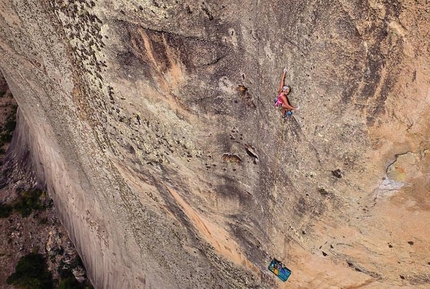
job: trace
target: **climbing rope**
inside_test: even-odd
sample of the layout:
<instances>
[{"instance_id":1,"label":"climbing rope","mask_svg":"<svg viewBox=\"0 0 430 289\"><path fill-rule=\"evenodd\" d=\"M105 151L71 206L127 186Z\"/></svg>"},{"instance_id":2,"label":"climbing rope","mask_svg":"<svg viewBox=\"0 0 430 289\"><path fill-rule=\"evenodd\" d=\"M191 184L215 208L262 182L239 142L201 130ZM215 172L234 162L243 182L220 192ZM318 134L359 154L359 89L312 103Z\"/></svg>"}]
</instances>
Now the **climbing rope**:
<instances>
[{"instance_id":1,"label":"climbing rope","mask_svg":"<svg viewBox=\"0 0 430 289\"><path fill-rule=\"evenodd\" d=\"M254 17L256 41L257 41L256 54L256 72L257 78L256 82L257 88L257 103L261 103L261 80L260 76L261 70L259 63L260 51L260 36L258 33L258 27L260 11L259 12L260 0L256 0L255 3L255 17ZM280 152L283 146L284 138L284 133L286 126L285 122L286 121L282 120L281 131L278 135L275 155L274 175L274 181L273 186L272 197L274 192L279 192L277 187L278 183L277 178L278 180L279 164ZM284 245L282 251L283 252L278 252L282 255L285 256L285 255L289 256L289 250L287 253ZM259 114L258 119L259 123L262 120L260 116L262 112L260 109L256 112ZM260 125L258 122L258 130L260 130ZM266 102L265 96L262 101ZM276 247L276 245L272 243L272 245Z\"/></svg>"},{"instance_id":2,"label":"climbing rope","mask_svg":"<svg viewBox=\"0 0 430 289\"><path fill-rule=\"evenodd\" d=\"M259 63L260 51L260 44L258 32L258 27L256 25L255 29L256 38L257 42L256 61L257 70L257 102L260 103L261 99L261 80L259 76L260 74L260 67ZM278 138L278 142L276 150L275 161L275 191L276 189L277 182L278 164L279 164L278 160L280 148L284 137L284 131L285 125L283 120L282 125L282 129L281 127L282 132L279 136ZM255 3L255 14L254 19L255 19L254 23L258 26L260 12L259 10L260 0L256 0ZM259 109L258 113L260 114L261 112ZM260 117L256 118L260 120ZM258 128L260 128L260 125L258 125Z\"/></svg>"},{"instance_id":3,"label":"climbing rope","mask_svg":"<svg viewBox=\"0 0 430 289\"><path fill-rule=\"evenodd\" d=\"M285 122L286 121L282 121L281 132L281 134L278 134L278 142L276 148L275 160L274 177L274 190L277 190L278 169L279 167L279 159L280 149L284 140Z\"/></svg>"},{"instance_id":4,"label":"climbing rope","mask_svg":"<svg viewBox=\"0 0 430 289\"><path fill-rule=\"evenodd\" d=\"M255 5L255 14L254 18L255 20L254 22L256 26L255 25L255 30L254 32L256 36L257 46L256 59L256 63L257 69L256 68L257 75L256 73L257 79L257 103L261 103L260 95L261 93L261 85L260 72L261 72L259 63L260 51L260 44L258 32L259 16L259 6L260 0L256 0ZM261 113L258 109L258 113L260 114ZM260 119L260 117L257 118Z\"/></svg>"}]
</instances>

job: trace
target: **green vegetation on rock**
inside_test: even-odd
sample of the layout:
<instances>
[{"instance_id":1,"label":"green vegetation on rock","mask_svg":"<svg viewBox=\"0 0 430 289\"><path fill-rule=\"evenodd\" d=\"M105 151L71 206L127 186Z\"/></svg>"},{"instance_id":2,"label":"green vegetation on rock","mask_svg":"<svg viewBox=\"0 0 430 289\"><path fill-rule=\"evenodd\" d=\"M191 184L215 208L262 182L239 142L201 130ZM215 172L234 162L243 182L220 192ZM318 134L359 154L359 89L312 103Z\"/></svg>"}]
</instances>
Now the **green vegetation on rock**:
<instances>
[{"instance_id":1,"label":"green vegetation on rock","mask_svg":"<svg viewBox=\"0 0 430 289\"><path fill-rule=\"evenodd\" d=\"M60 277L61 280L59 284L59 289L91 289L93 288L91 284L87 281L81 283L77 280L73 274L73 270L79 267L85 268L84 267L82 261L78 255L70 264L67 264L63 262L62 261L58 269L58 273Z\"/></svg>"},{"instance_id":2,"label":"green vegetation on rock","mask_svg":"<svg viewBox=\"0 0 430 289\"><path fill-rule=\"evenodd\" d=\"M24 289L49 289L53 288L52 274L47 271L47 267L46 265L45 258L40 254L31 253L31 254L21 257L15 269L15 273L8 277L7 284L16 286L16 287Z\"/></svg>"},{"instance_id":3,"label":"green vegetation on rock","mask_svg":"<svg viewBox=\"0 0 430 289\"><path fill-rule=\"evenodd\" d=\"M45 257L42 254L31 253L20 258L13 274L8 277L7 284L15 286L22 289L49 289L53 288L66 289L93 289L93 287L87 279L81 283L76 279L73 273L73 270L80 266L84 267L81 260L78 256L69 264L63 263L62 261L58 270L60 280L53 280L52 273L48 271Z\"/></svg>"},{"instance_id":4,"label":"green vegetation on rock","mask_svg":"<svg viewBox=\"0 0 430 289\"><path fill-rule=\"evenodd\" d=\"M37 189L36 190L26 191L21 192L19 197L12 205L6 204L0 204L0 218L5 218L9 217L12 212L16 212L20 213L22 217L27 217L34 211L44 210L47 206L41 202L40 197L45 193L41 190Z\"/></svg>"},{"instance_id":5,"label":"green vegetation on rock","mask_svg":"<svg viewBox=\"0 0 430 289\"><path fill-rule=\"evenodd\" d=\"M36 189L31 191L25 192L21 192L20 197L17 202L13 205L13 210L20 213L23 217L28 217L31 213L32 211L41 210L45 209L45 206L41 204L40 197L43 192L40 190Z\"/></svg>"}]
</instances>

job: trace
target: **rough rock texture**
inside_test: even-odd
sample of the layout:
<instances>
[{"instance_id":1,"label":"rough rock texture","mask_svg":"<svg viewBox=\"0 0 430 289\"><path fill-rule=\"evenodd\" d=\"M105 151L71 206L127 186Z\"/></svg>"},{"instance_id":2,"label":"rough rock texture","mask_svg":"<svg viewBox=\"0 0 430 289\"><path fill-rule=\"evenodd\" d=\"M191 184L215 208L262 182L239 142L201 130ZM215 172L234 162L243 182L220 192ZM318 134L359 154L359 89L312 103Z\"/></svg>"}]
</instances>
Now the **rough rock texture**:
<instances>
[{"instance_id":1,"label":"rough rock texture","mask_svg":"<svg viewBox=\"0 0 430 289\"><path fill-rule=\"evenodd\" d=\"M17 0L0 2L0 66L20 107L17 143L10 152L10 158L31 162L40 182L47 185L60 213L60 218L78 248L95 288L349 288L427 288L430 282L429 213L429 167L430 45L429 41L430 5L427 1L269 1L110 1ZM302 107L294 116L283 121L273 104L283 67L288 67L287 81L292 87L291 102ZM282 283L266 269L271 256L283 260L294 273L287 283Z\"/></svg>"},{"instance_id":2,"label":"rough rock texture","mask_svg":"<svg viewBox=\"0 0 430 289\"><path fill-rule=\"evenodd\" d=\"M89 284L85 276L86 272L79 262L80 258L68 236L67 232L58 220L58 215L49 196L41 190L37 205L27 197L24 203L22 195L37 194L35 187L39 185L30 166L18 163L9 158L4 164L5 154L12 138L16 116L16 102L12 95L4 78L0 74L0 207L0 289L15 288L7 283L7 279L15 272L15 268L21 258L31 253L39 253L46 256L47 269L51 272L56 284L63 282L69 270L84 287ZM63 272L61 276L58 272ZM22 205L17 206L18 202Z\"/></svg>"}]
</instances>

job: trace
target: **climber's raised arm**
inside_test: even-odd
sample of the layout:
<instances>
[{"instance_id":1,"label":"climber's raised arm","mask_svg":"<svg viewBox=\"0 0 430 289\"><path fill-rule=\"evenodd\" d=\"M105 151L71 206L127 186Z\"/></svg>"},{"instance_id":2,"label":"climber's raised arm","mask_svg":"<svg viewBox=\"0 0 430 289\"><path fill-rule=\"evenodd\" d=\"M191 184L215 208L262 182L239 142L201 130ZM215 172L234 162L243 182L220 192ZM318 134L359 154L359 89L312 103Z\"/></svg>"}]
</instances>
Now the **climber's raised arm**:
<instances>
[{"instance_id":1,"label":"climber's raised arm","mask_svg":"<svg viewBox=\"0 0 430 289\"><path fill-rule=\"evenodd\" d=\"M286 73L287 72L286 68L284 68L283 73L281 79L280 85L278 90L278 94L280 94L282 92L285 81Z\"/></svg>"}]
</instances>

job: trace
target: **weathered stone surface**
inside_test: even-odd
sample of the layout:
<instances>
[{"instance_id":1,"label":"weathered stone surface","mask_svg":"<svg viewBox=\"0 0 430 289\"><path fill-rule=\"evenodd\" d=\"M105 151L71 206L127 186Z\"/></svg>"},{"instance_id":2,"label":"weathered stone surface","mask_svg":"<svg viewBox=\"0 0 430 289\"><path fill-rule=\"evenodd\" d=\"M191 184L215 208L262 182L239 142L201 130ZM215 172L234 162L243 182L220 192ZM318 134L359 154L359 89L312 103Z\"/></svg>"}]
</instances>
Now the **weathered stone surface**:
<instances>
[{"instance_id":1,"label":"weathered stone surface","mask_svg":"<svg viewBox=\"0 0 430 289\"><path fill-rule=\"evenodd\" d=\"M429 4L425 1L342 1L334 3L315 1L218 1L214 3L194 1L16 1L1 2L0 66L20 107L18 130L10 157L18 161L28 156L38 174L39 182L46 183L60 212L60 217L81 255L94 285L98 288L270 288L285 286L266 270L271 255L281 259L293 270L290 286L306 288L399 288L403 286L427 287L430 273L428 186L429 164L428 152L430 88ZM272 105L283 67L288 69L287 81L293 88L290 100L302 108L284 122ZM406 163L406 178L400 178L398 172Z\"/></svg>"}]
</instances>

